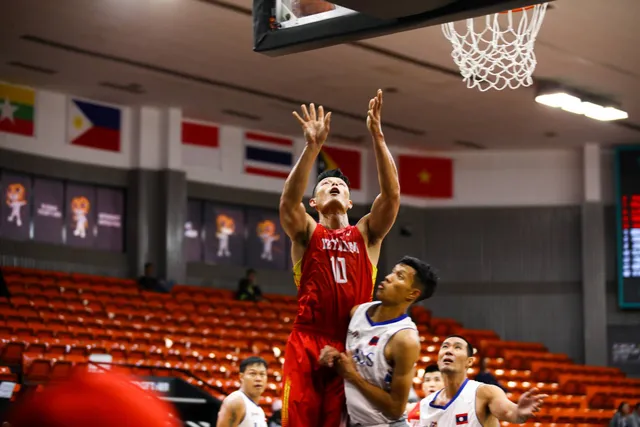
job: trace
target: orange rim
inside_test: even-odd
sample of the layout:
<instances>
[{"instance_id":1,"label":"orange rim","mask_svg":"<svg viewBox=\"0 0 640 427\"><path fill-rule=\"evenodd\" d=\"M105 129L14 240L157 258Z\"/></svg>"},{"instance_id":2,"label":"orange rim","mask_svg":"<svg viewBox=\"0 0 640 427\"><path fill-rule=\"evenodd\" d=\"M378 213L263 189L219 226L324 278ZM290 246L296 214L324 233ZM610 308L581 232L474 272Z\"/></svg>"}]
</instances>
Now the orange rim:
<instances>
[{"instance_id":1,"label":"orange rim","mask_svg":"<svg viewBox=\"0 0 640 427\"><path fill-rule=\"evenodd\" d=\"M510 12L521 12L527 10L533 9L535 7L533 4L532 6L528 6L520 8L513 9L501 12L499 13L503 14L506 14Z\"/></svg>"}]
</instances>

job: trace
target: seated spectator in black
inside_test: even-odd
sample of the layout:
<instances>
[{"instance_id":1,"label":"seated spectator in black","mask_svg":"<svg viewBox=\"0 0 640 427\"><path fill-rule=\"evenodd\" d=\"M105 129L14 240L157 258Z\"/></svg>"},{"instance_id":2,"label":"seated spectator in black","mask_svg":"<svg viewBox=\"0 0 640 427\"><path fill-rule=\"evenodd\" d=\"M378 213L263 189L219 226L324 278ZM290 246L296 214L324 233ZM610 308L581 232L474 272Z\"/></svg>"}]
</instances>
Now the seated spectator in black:
<instances>
[{"instance_id":1,"label":"seated spectator in black","mask_svg":"<svg viewBox=\"0 0 640 427\"><path fill-rule=\"evenodd\" d=\"M236 297L238 300L245 301L252 301L256 302L263 299L261 291L257 283L257 272L253 269L249 269L246 273L245 277L240 280L238 286Z\"/></svg>"},{"instance_id":2,"label":"seated spectator in black","mask_svg":"<svg viewBox=\"0 0 640 427\"><path fill-rule=\"evenodd\" d=\"M272 414L270 418L269 416L268 423L268 427L281 427L282 424L281 417L282 401L278 399L273 401L272 408Z\"/></svg>"},{"instance_id":3,"label":"seated spectator in black","mask_svg":"<svg viewBox=\"0 0 640 427\"><path fill-rule=\"evenodd\" d=\"M4 278L3 273L1 268L0 271L0 297L3 297L10 298L10 293L7 285Z\"/></svg>"},{"instance_id":4,"label":"seated spectator in black","mask_svg":"<svg viewBox=\"0 0 640 427\"><path fill-rule=\"evenodd\" d=\"M144 274L138 279L138 283L142 290L165 293L168 292L165 286L163 281L159 280L154 274L153 263L147 262L144 267Z\"/></svg>"},{"instance_id":5,"label":"seated spectator in black","mask_svg":"<svg viewBox=\"0 0 640 427\"><path fill-rule=\"evenodd\" d=\"M494 375L487 370L486 365L486 359L481 357L480 366L480 372L476 375L475 380L479 382L487 384L494 385L500 388L507 393L507 390L502 386Z\"/></svg>"}]
</instances>

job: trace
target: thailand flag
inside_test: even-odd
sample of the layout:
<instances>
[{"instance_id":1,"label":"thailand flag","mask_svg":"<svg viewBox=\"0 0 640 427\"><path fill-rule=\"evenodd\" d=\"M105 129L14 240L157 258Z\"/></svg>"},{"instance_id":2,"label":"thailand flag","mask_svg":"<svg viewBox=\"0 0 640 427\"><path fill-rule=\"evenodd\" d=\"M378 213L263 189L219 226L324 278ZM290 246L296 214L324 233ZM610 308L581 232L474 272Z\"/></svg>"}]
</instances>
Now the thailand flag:
<instances>
[{"instance_id":1,"label":"thailand flag","mask_svg":"<svg viewBox=\"0 0 640 427\"><path fill-rule=\"evenodd\" d=\"M468 414L466 413L462 414L456 414L455 418L456 420L456 425L461 425L468 424Z\"/></svg>"},{"instance_id":2,"label":"thailand flag","mask_svg":"<svg viewBox=\"0 0 640 427\"><path fill-rule=\"evenodd\" d=\"M244 151L244 172L248 174L286 179L293 165L293 140L285 138L277 137L251 132L246 132L244 139L245 144Z\"/></svg>"},{"instance_id":3,"label":"thailand flag","mask_svg":"<svg viewBox=\"0 0 640 427\"><path fill-rule=\"evenodd\" d=\"M68 133L70 144L77 145L110 151L119 152L121 143L121 109L102 105L76 99L70 99L69 112Z\"/></svg>"}]
</instances>

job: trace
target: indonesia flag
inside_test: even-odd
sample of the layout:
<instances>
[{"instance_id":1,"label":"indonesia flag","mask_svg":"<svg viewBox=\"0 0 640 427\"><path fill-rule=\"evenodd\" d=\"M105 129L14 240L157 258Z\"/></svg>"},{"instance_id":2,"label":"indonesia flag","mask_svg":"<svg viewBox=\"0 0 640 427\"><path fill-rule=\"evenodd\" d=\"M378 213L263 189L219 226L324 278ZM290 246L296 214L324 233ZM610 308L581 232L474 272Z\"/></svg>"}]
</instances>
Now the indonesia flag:
<instances>
[{"instance_id":1,"label":"indonesia flag","mask_svg":"<svg viewBox=\"0 0 640 427\"><path fill-rule=\"evenodd\" d=\"M220 131L219 127L211 123L184 119L182 122L181 129L182 153L183 161L188 165L209 167L207 168L221 169L220 148Z\"/></svg>"},{"instance_id":2,"label":"indonesia flag","mask_svg":"<svg viewBox=\"0 0 640 427\"><path fill-rule=\"evenodd\" d=\"M270 177L286 179L293 165L293 140L286 138L272 136L251 132L245 132L244 172L248 174Z\"/></svg>"},{"instance_id":3,"label":"indonesia flag","mask_svg":"<svg viewBox=\"0 0 640 427\"><path fill-rule=\"evenodd\" d=\"M68 133L70 144L77 145L110 151L119 152L121 143L121 109L102 105L76 99L70 99L69 113Z\"/></svg>"}]
</instances>

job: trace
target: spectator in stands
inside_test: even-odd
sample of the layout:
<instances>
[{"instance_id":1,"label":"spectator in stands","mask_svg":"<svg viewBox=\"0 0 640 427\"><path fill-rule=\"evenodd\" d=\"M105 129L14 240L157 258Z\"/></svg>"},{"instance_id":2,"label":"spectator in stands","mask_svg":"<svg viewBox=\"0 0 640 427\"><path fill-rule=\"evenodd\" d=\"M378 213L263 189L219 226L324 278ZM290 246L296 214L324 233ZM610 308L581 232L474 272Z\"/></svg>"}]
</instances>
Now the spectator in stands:
<instances>
[{"instance_id":1,"label":"spectator in stands","mask_svg":"<svg viewBox=\"0 0 640 427\"><path fill-rule=\"evenodd\" d=\"M423 376L422 389L425 394L425 397L444 388L444 384L442 375L437 364L431 364L426 367ZM420 417L419 414L419 398L416 402L409 399L407 406L407 421L410 426L419 426ZM411 391L415 392L412 387Z\"/></svg>"},{"instance_id":2,"label":"spectator in stands","mask_svg":"<svg viewBox=\"0 0 640 427\"><path fill-rule=\"evenodd\" d=\"M636 403L634 411L632 412L630 416L631 424L632 427L640 427L640 402Z\"/></svg>"},{"instance_id":3,"label":"spectator in stands","mask_svg":"<svg viewBox=\"0 0 640 427\"><path fill-rule=\"evenodd\" d=\"M479 382L487 384L494 385L502 389L506 394L507 390L500 383L494 375L490 372L488 370L486 366L486 358L480 358L480 369L478 374L476 375L475 380Z\"/></svg>"},{"instance_id":4,"label":"spectator in stands","mask_svg":"<svg viewBox=\"0 0 640 427\"><path fill-rule=\"evenodd\" d=\"M138 279L138 283L142 290L149 291L166 293L168 291L163 281L159 280L154 273L154 267L151 262L147 262L144 266L144 274Z\"/></svg>"},{"instance_id":5,"label":"spectator in stands","mask_svg":"<svg viewBox=\"0 0 640 427\"><path fill-rule=\"evenodd\" d=\"M3 297L10 298L10 293L1 269L0 270L0 297Z\"/></svg>"},{"instance_id":6,"label":"spectator in stands","mask_svg":"<svg viewBox=\"0 0 640 427\"><path fill-rule=\"evenodd\" d=\"M239 281L237 293L236 298L243 301L252 301L256 302L263 299L261 290L257 283L257 272L253 269L248 269L244 278Z\"/></svg>"},{"instance_id":7,"label":"spectator in stands","mask_svg":"<svg viewBox=\"0 0 640 427\"><path fill-rule=\"evenodd\" d=\"M610 422L608 427L633 427L632 415L630 406L628 402L621 402L616 412Z\"/></svg>"},{"instance_id":8,"label":"spectator in stands","mask_svg":"<svg viewBox=\"0 0 640 427\"><path fill-rule=\"evenodd\" d=\"M281 399L277 399L273 401L272 408L272 414L268 421L268 427L281 427L282 425L281 417L282 403Z\"/></svg>"}]
</instances>

